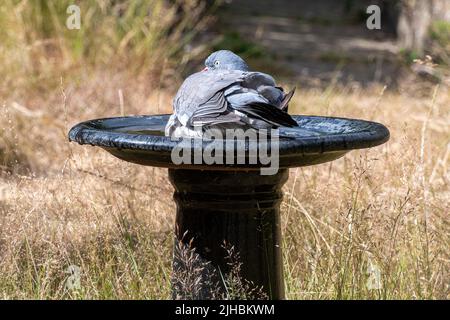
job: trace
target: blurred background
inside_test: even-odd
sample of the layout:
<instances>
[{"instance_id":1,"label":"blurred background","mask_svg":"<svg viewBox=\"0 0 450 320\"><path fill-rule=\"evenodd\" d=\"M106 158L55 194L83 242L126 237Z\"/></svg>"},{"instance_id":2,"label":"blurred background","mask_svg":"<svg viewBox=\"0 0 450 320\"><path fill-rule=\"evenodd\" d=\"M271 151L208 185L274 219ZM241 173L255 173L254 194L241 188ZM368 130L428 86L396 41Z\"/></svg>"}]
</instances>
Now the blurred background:
<instances>
[{"instance_id":1,"label":"blurred background","mask_svg":"<svg viewBox=\"0 0 450 320\"><path fill-rule=\"evenodd\" d=\"M245 0L211 1L187 0L2 0L0 6L0 298L170 298L171 258L174 210L165 170L140 167L117 160L98 150L67 143L67 131L76 123L93 118L137 114L171 113L174 94L185 77L203 68L203 60L215 49L230 49L247 59L252 69L272 74L286 88L297 86L297 91L290 107L291 113L353 117L382 122L391 130L391 142L377 148L357 151L333 163L292 170L285 192L282 217L283 243L287 297L293 299L449 298L448 252L450 116L450 0L276 0ZM81 288L67 290L67 268L74 265L81 269ZM380 29L369 30L366 23L373 13L366 13L370 4L380 7ZM234 297L247 297L245 292L238 290ZM76 24L79 11L79 29Z\"/></svg>"},{"instance_id":2,"label":"blurred background","mask_svg":"<svg viewBox=\"0 0 450 320\"><path fill-rule=\"evenodd\" d=\"M2 73L8 75L4 88L12 89L24 85L35 86L43 80L60 82L53 76L58 73L65 76L93 67L133 69L133 73L146 73L157 79L164 72L163 81L170 83L178 80L171 76L184 76L194 70L211 50L226 47L254 61L254 68L270 69L276 67L287 80L298 82L302 86L325 86L333 80L346 84L365 85L378 82L394 88L412 72L441 82L448 75L446 71L414 66L414 60L430 55L442 69L449 64L449 28L450 4L445 0L416 1L412 0L367 0L270 1L266 0L200 1L193 0L129 1L18 1L6 0L1 5ZM381 9L380 29L369 30L366 23L370 16L366 11L370 5L376 5ZM71 15L67 10L73 3L80 9L80 28L70 30L67 25ZM27 84L17 77L26 76Z\"/></svg>"}]
</instances>

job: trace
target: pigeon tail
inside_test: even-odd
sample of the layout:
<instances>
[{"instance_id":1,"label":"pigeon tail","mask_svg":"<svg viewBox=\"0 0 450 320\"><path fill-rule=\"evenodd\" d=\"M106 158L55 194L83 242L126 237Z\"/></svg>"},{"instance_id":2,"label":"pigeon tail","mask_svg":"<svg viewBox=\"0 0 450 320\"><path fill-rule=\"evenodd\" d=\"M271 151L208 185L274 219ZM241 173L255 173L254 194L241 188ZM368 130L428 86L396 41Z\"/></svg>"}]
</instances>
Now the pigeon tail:
<instances>
[{"instance_id":1,"label":"pigeon tail","mask_svg":"<svg viewBox=\"0 0 450 320\"><path fill-rule=\"evenodd\" d=\"M286 112L288 112L288 104L293 96L295 92L296 88L295 86L288 94L286 94L281 103L279 108L283 111Z\"/></svg>"},{"instance_id":2,"label":"pigeon tail","mask_svg":"<svg viewBox=\"0 0 450 320\"><path fill-rule=\"evenodd\" d=\"M264 103L255 102L244 106L239 108L234 108L238 111L249 116L251 116L272 124L276 126L294 127L298 126L297 122L288 114L275 106L270 104Z\"/></svg>"}]
</instances>

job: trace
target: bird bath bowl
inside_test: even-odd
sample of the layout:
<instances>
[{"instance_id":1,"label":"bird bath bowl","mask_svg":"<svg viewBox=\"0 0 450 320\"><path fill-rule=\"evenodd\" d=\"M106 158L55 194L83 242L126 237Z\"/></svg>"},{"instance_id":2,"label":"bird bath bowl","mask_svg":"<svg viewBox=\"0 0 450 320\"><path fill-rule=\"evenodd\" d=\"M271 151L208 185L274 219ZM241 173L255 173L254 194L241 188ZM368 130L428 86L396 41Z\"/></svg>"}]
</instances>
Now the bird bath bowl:
<instances>
[{"instance_id":1,"label":"bird bath bowl","mask_svg":"<svg viewBox=\"0 0 450 320\"><path fill-rule=\"evenodd\" d=\"M223 246L224 242L239 253L241 265L240 276L260 288L271 299L284 299L284 283L282 273L281 236L279 210L282 194L281 188L288 178L288 168L319 164L338 159L351 150L374 147L389 140L389 130L379 123L353 119L313 116L293 116L299 128L280 128L278 172L271 175L262 175L260 170L263 164L246 161L236 161L232 164L208 164L204 161L179 164L173 163L171 155L173 150L181 142L164 136L164 128L169 116L165 115L108 118L87 121L74 126L69 133L69 140L83 144L101 147L120 159L142 165L169 168L169 180L175 188L174 197L177 206L176 221L176 236L178 241L194 248L200 260L208 263L212 271L207 273L219 279L229 271L230 266ZM188 294L175 282L173 286L174 297L197 299L207 299L211 297L210 281L201 281L202 289L193 296ZM197 150L204 150L207 146L205 141L196 144L194 139L189 139L192 155ZM178 272L186 268L178 257L175 248L174 269ZM222 140L224 150L237 144L226 145ZM222 283L219 290L227 290ZM248 152L248 142L245 147Z\"/></svg>"}]
</instances>

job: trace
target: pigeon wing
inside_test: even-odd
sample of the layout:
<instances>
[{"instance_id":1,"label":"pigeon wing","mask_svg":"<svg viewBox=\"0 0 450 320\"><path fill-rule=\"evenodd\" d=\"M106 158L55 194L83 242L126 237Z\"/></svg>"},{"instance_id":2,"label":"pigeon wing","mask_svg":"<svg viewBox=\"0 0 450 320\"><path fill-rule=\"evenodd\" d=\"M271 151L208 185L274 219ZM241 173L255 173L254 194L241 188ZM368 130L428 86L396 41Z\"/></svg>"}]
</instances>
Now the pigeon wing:
<instances>
[{"instance_id":1,"label":"pigeon wing","mask_svg":"<svg viewBox=\"0 0 450 320\"><path fill-rule=\"evenodd\" d=\"M226 111L227 104L226 100L223 96L222 90L236 83L242 82L244 78L245 72L232 70L225 70L223 71L211 71L195 73L186 79L178 91L174 99L174 110L177 115L178 120L185 126L192 123L192 118L199 118L211 115L216 116Z\"/></svg>"},{"instance_id":2,"label":"pigeon wing","mask_svg":"<svg viewBox=\"0 0 450 320\"><path fill-rule=\"evenodd\" d=\"M286 106L293 93L287 95L287 100L282 89L275 86L275 80L269 75L258 72L250 72L244 75L244 80L240 83L234 85L225 90L225 96L231 108L251 118L261 120L276 126L285 126L290 127L297 126L297 123L281 108Z\"/></svg>"},{"instance_id":3,"label":"pigeon wing","mask_svg":"<svg viewBox=\"0 0 450 320\"><path fill-rule=\"evenodd\" d=\"M272 104L278 107L280 106L282 102L285 95L281 88L272 86L264 85L263 85L257 88L258 93L264 97Z\"/></svg>"},{"instance_id":4,"label":"pigeon wing","mask_svg":"<svg viewBox=\"0 0 450 320\"><path fill-rule=\"evenodd\" d=\"M287 113L274 106L270 104L258 103L253 103L240 108L236 108L236 110L253 118L262 120L273 125L278 126L294 127L298 126L297 122Z\"/></svg>"},{"instance_id":5,"label":"pigeon wing","mask_svg":"<svg viewBox=\"0 0 450 320\"><path fill-rule=\"evenodd\" d=\"M253 103L253 102L266 103L279 107L282 103L283 99L285 95L282 88L276 87L274 79L271 76L264 73L256 72L250 72L244 75L244 80L240 83L234 85L225 91L225 96L232 106L241 106Z\"/></svg>"},{"instance_id":6,"label":"pigeon wing","mask_svg":"<svg viewBox=\"0 0 450 320\"><path fill-rule=\"evenodd\" d=\"M263 86L270 86L275 87L275 81L272 76L269 75L261 72L248 72L245 76L244 80L242 84L243 87L251 88L257 90L258 87Z\"/></svg>"}]
</instances>

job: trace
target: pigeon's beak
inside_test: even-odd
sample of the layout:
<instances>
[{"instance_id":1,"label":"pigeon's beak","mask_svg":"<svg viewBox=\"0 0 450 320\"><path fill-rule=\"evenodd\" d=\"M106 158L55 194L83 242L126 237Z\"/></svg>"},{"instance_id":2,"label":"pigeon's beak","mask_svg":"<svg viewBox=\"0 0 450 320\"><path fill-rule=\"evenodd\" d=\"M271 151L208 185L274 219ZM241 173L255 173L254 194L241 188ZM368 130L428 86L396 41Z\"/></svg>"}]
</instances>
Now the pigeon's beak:
<instances>
[{"instance_id":1,"label":"pigeon's beak","mask_svg":"<svg viewBox=\"0 0 450 320\"><path fill-rule=\"evenodd\" d=\"M208 67L206 67L201 71L204 72L202 71L207 71L208 69Z\"/></svg>"}]
</instances>

